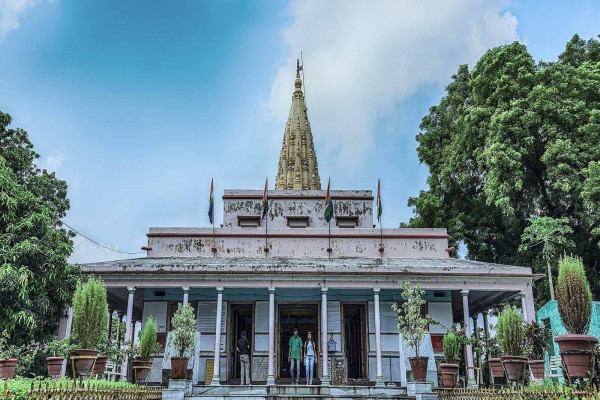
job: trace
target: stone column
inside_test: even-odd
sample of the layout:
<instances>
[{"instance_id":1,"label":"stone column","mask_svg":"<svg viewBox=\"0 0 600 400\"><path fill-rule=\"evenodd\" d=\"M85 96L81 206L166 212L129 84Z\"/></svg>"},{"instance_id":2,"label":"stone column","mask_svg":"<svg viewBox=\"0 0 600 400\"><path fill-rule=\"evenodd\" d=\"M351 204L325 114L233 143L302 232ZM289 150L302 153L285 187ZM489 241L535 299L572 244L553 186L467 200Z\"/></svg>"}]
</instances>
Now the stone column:
<instances>
[{"instance_id":1,"label":"stone column","mask_svg":"<svg viewBox=\"0 0 600 400\"><path fill-rule=\"evenodd\" d=\"M479 345L479 341L480 339L478 329L478 314L476 314L472 316L473 326L473 335L476 341L477 345ZM481 359L482 355L478 352L475 352L474 356L476 360L476 364L480 371L479 377L480 376L481 378ZM478 385L481 382L477 382Z\"/></svg>"},{"instance_id":2,"label":"stone column","mask_svg":"<svg viewBox=\"0 0 600 400\"><path fill-rule=\"evenodd\" d=\"M190 287L183 287L183 305L188 305L189 303L189 297Z\"/></svg>"},{"instance_id":3,"label":"stone column","mask_svg":"<svg viewBox=\"0 0 600 400\"><path fill-rule=\"evenodd\" d=\"M463 317L465 327L464 327L467 337L471 338L471 330L469 322L470 318L468 297L469 293L469 290L462 290L461 292L463 303ZM471 345L466 345L466 358L465 363L467 367L468 372L469 386L474 386L475 382L473 366L473 354Z\"/></svg>"},{"instance_id":4,"label":"stone column","mask_svg":"<svg viewBox=\"0 0 600 400\"><path fill-rule=\"evenodd\" d=\"M268 338L269 342L268 355L268 370L267 385L271 386L275 384L274 361L275 357L275 345L274 341L275 339L275 298L274 300L275 292L275 288L269 288L269 334Z\"/></svg>"},{"instance_id":5,"label":"stone column","mask_svg":"<svg viewBox=\"0 0 600 400\"><path fill-rule=\"evenodd\" d=\"M126 324L125 341L132 343L133 331L132 327L133 315L133 305L134 301L135 287L128 287L128 299L126 319ZM125 357L122 366L122 380L127 382L128 358L129 357Z\"/></svg>"},{"instance_id":6,"label":"stone column","mask_svg":"<svg viewBox=\"0 0 600 400\"><path fill-rule=\"evenodd\" d=\"M72 327L72 318L73 316L72 307L69 307L67 312L67 316L61 322L61 326L63 321L64 321L64 333L63 335L59 334L57 339L62 339L70 336ZM67 360L66 357L63 361L61 369L61 377L64 377L66 373ZM60 331L60 326L59 329Z\"/></svg>"},{"instance_id":7,"label":"stone column","mask_svg":"<svg viewBox=\"0 0 600 400\"><path fill-rule=\"evenodd\" d=\"M380 294L380 290L380 288L373 289L374 295L374 307L375 331L376 353L376 386L383 386L384 384L382 372L382 364L381 341L381 334L380 311L380 306L379 302Z\"/></svg>"},{"instance_id":8,"label":"stone column","mask_svg":"<svg viewBox=\"0 0 600 400\"><path fill-rule=\"evenodd\" d=\"M483 317L484 333L486 341L489 340L490 335L489 331L488 314L488 310L486 310L482 312ZM489 360L490 356L488 351L486 351L485 357L488 370L489 370ZM491 374L488 374L490 383L493 386L494 383Z\"/></svg>"},{"instance_id":9,"label":"stone column","mask_svg":"<svg viewBox=\"0 0 600 400\"><path fill-rule=\"evenodd\" d=\"M330 379L328 375L328 350L327 345L328 341L327 332L328 334L327 323L327 296L328 288L323 287L321 290L322 297L321 304L321 318L322 340L321 346L323 359L322 366L323 370L322 375L322 385L330 385Z\"/></svg>"},{"instance_id":10,"label":"stone column","mask_svg":"<svg viewBox=\"0 0 600 400\"><path fill-rule=\"evenodd\" d=\"M224 288L217 288L217 308L215 337L214 358L214 371L212 380L210 385L220 385L220 349L221 335L222 301Z\"/></svg>"},{"instance_id":11,"label":"stone column","mask_svg":"<svg viewBox=\"0 0 600 400\"><path fill-rule=\"evenodd\" d=\"M111 335L110 337L112 322L112 309L109 307L107 311L108 312L107 323L107 338L110 339Z\"/></svg>"}]
</instances>

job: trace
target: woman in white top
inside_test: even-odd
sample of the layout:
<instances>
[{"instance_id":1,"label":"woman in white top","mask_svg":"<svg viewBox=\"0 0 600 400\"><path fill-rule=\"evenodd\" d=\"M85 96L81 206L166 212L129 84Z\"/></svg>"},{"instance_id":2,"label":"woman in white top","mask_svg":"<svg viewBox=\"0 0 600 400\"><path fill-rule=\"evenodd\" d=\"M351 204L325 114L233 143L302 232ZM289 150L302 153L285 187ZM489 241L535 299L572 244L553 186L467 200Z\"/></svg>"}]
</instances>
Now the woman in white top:
<instances>
[{"instance_id":1,"label":"woman in white top","mask_svg":"<svg viewBox=\"0 0 600 400\"><path fill-rule=\"evenodd\" d=\"M306 373L307 384L312 385L314 369L315 355L317 354L316 347L312 338L312 332L308 332L304 347Z\"/></svg>"}]
</instances>

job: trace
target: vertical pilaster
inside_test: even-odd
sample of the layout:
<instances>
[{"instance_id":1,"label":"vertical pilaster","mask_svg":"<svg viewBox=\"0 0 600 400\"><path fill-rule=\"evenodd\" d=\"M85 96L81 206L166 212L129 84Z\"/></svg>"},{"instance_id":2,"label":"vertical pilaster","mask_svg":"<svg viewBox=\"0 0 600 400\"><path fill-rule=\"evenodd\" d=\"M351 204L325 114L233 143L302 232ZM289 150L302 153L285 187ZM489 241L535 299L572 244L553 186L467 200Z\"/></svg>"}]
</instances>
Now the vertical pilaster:
<instances>
[{"instance_id":1,"label":"vertical pilaster","mask_svg":"<svg viewBox=\"0 0 600 400\"><path fill-rule=\"evenodd\" d=\"M380 306L379 302L380 296L380 288L375 288L377 289L373 289L374 295L374 307L375 331L376 353L376 386L383 386L384 384L382 370L382 363L381 340L381 331L380 310Z\"/></svg>"},{"instance_id":2,"label":"vertical pilaster","mask_svg":"<svg viewBox=\"0 0 600 400\"><path fill-rule=\"evenodd\" d=\"M183 287L183 305L188 305L189 303L189 299L190 287Z\"/></svg>"},{"instance_id":3,"label":"vertical pilaster","mask_svg":"<svg viewBox=\"0 0 600 400\"><path fill-rule=\"evenodd\" d=\"M132 324L133 318L133 305L134 301L135 287L128 287L128 298L126 320L126 324L125 341L131 343L125 346L129 347L128 346L134 341L132 340L133 334ZM122 366L123 381L127 381L128 359L127 355L124 359Z\"/></svg>"},{"instance_id":4,"label":"vertical pilaster","mask_svg":"<svg viewBox=\"0 0 600 400\"><path fill-rule=\"evenodd\" d=\"M220 385L220 353L221 331L222 308L223 288L217 288L217 308L215 337L214 358L214 371L212 380L210 385Z\"/></svg>"},{"instance_id":5,"label":"vertical pilaster","mask_svg":"<svg viewBox=\"0 0 600 400\"><path fill-rule=\"evenodd\" d=\"M490 334L489 329L488 314L488 310L486 310L482 312L483 317L484 333L486 341L489 340ZM486 355L485 353L486 364L489 369L489 352L486 347ZM489 381L493 388L494 381L493 383L493 378L491 374L487 374L489 375Z\"/></svg>"},{"instance_id":6,"label":"vertical pilaster","mask_svg":"<svg viewBox=\"0 0 600 400\"><path fill-rule=\"evenodd\" d=\"M330 379L328 375L328 350L327 345L328 341L327 334L328 331L327 326L327 296L328 288L322 287L321 290L322 299L321 302L321 318L322 340L321 346L323 359L323 364L322 380L322 385L330 385Z\"/></svg>"},{"instance_id":7,"label":"vertical pilaster","mask_svg":"<svg viewBox=\"0 0 600 400\"><path fill-rule=\"evenodd\" d=\"M463 302L463 319L465 327L465 332L468 338L471 338L470 317L468 296L469 294L469 290L462 290L461 294ZM473 386L475 385L473 357L472 346L470 345L466 345L466 363L468 371L469 386Z\"/></svg>"},{"instance_id":8,"label":"vertical pilaster","mask_svg":"<svg viewBox=\"0 0 600 400\"><path fill-rule=\"evenodd\" d=\"M58 339L62 339L70 336L72 328L72 320L73 314L72 307L69 307L67 312L67 316L65 320L65 325L64 336L62 337L59 336ZM63 360L63 361L61 369L61 377L64 377L66 374L67 359Z\"/></svg>"},{"instance_id":9,"label":"vertical pilaster","mask_svg":"<svg viewBox=\"0 0 600 400\"><path fill-rule=\"evenodd\" d=\"M269 288L269 334L268 338L269 342L268 355L268 369L267 386L275 385L274 363L275 355L275 342L274 344L275 336L275 288Z\"/></svg>"}]
</instances>

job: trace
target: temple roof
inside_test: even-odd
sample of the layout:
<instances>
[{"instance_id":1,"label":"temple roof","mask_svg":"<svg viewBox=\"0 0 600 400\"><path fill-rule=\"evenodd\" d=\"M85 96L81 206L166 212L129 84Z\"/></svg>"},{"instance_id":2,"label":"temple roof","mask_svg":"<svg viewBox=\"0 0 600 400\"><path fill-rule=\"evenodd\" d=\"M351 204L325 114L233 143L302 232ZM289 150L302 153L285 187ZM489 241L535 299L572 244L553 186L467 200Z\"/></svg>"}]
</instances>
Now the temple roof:
<instances>
[{"instance_id":1,"label":"temple roof","mask_svg":"<svg viewBox=\"0 0 600 400\"><path fill-rule=\"evenodd\" d=\"M314 147L313 137L308 119L300 75L300 66L298 61L295 83L295 89L292 96L292 102L288 120L286 124L275 186L275 190L320 190L321 186L316 155Z\"/></svg>"}]
</instances>

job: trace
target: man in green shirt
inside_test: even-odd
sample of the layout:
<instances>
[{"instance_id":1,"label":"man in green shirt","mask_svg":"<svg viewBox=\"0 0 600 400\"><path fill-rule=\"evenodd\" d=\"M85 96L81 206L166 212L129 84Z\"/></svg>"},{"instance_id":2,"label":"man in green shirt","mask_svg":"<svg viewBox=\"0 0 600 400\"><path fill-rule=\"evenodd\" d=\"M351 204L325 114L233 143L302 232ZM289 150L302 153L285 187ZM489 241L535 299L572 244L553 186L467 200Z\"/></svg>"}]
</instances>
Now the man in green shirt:
<instances>
[{"instance_id":1,"label":"man in green shirt","mask_svg":"<svg viewBox=\"0 0 600 400\"><path fill-rule=\"evenodd\" d=\"M297 327L294 330L294 336L290 337L289 344L289 349L288 360L290 363L290 372L293 384L298 384L300 376L300 362L302 359L302 339L299 337ZM294 373L296 370L296 374Z\"/></svg>"}]
</instances>

